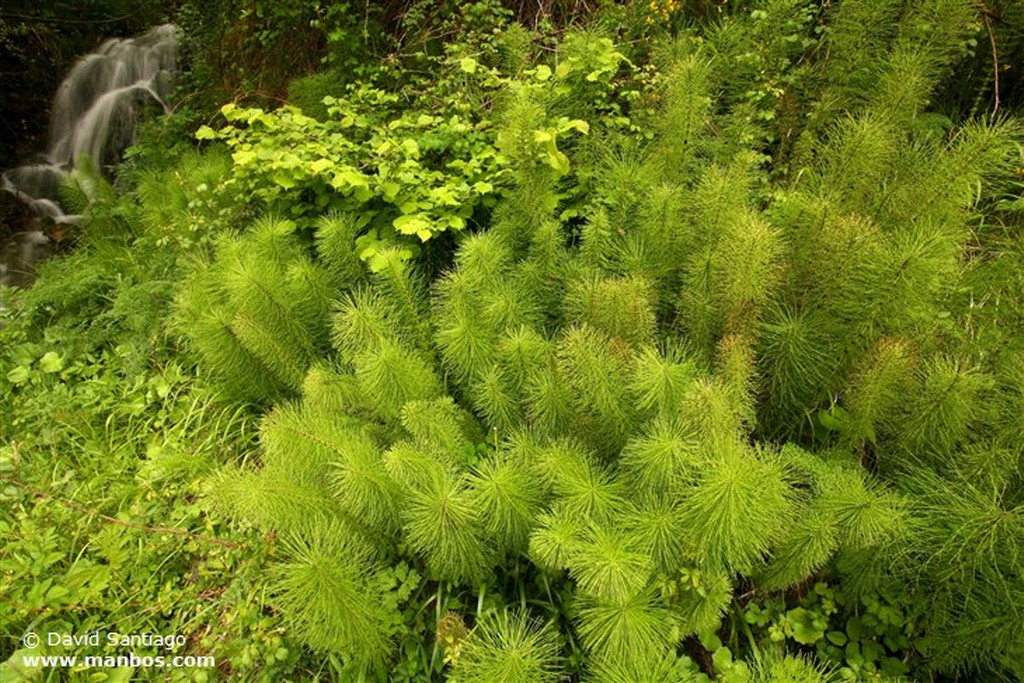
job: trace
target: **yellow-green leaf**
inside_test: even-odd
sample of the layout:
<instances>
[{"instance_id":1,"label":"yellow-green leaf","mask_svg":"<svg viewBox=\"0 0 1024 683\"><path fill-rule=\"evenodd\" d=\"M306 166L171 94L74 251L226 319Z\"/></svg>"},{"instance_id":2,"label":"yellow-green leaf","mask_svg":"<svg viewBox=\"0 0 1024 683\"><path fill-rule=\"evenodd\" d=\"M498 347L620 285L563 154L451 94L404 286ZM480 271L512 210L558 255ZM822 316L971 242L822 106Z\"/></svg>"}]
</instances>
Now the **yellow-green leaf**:
<instances>
[{"instance_id":1,"label":"yellow-green leaf","mask_svg":"<svg viewBox=\"0 0 1024 683\"><path fill-rule=\"evenodd\" d=\"M40 360L40 368L46 373L52 373L59 372L64 366L64 360L58 353L51 351L45 354Z\"/></svg>"},{"instance_id":2,"label":"yellow-green leaf","mask_svg":"<svg viewBox=\"0 0 1024 683\"><path fill-rule=\"evenodd\" d=\"M409 235L416 234L423 232L431 232L431 225L429 221L421 215L416 214L400 216L393 221L393 225L400 233Z\"/></svg>"},{"instance_id":3,"label":"yellow-green leaf","mask_svg":"<svg viewBox=\"0 0 1024 683\"><path fill-rule=\"evenodd\" d=\"M30 372L28 367L21 365L8 372L6 376L7 380L13 384L20 384L28 380L30 376Z\"/></svg>"},{"instance_id":4,"label":"yellow-green leaf","mask_svg":"<svg viewBox=\"0 0 1024 683\"><path fill-rule=\"evenodd\" d=\"M256 154L250 150L240 150L233 153L232 156L233 161L238 165L246 165L255 160Z\"/></svg>"},{"instance_id":5,"label":"yellow-green leaf","mask_svg":"<svg viewBox=\"0 0 1024 683\"><path fill-rule=\"evenodd\" d=\"M330 160L325 158L321 158L313 162L310 166L310 170L315 173L321 173L326 170L333 167L334 163Z\"/></svg>"}]
</instances>

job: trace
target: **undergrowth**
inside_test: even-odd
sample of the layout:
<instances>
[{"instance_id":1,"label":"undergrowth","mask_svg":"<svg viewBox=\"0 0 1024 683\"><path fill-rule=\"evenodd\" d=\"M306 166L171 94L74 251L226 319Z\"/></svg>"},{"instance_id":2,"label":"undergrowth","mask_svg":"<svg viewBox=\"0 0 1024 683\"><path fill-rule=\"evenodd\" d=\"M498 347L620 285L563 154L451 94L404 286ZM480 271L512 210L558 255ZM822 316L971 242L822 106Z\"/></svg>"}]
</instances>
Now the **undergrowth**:
<instances>
[{"instance_id":1,"label":"undergrowth","mask_svg":"<svg viewBox=\"0 0 1024 683\"><path fill-rule=\"evenodd\" d=\"M2 315L0 463L4 485L4 628L12 633L127 629L186 633L185 652L217 656L217 666L179 673L190 680L773 681L1017 680L1022 674L1022 434L1024 430L1024 252L1021 229L1021 125L1014 115L953 117L936 99L972 58L988 17L969 1L762 0L754 3L658 3L604 7L588 25L556 35L488 3L425 20L423 34L405 33L414 50L339 78L346 52L329 53L325 74L292 83L293 105L272 110L232 102L196 134L199 150L148 142L133 152L113 186L82 167L65 192L87 212L74 252L52 261ZM27 680L44 673L17 669L25 648L5 642L6 674Z\"/></svg>"}]
</instances>

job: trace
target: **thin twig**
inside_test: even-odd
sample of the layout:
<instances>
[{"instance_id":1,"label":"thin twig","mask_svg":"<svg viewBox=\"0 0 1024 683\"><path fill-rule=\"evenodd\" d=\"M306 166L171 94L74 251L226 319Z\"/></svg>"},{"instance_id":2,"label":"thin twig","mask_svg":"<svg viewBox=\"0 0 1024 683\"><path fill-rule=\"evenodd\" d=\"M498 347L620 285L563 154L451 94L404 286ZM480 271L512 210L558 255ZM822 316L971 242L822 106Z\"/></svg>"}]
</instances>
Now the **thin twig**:
<instances>
[{"instance_id":1,"label":"thin twig","mask_svg":"<svg viewBox=\"0 0 1024 683\"><path fill-rule=\"evenodd\" d=\"M85 514L97 517L107 522L144 531L158 533L166 533L188 537L231 548L240 548L243 544L200 534L186 530L163 527L150 526L121 520L102 513L76 502L33 487L10 477L0 477L0 481L12 484L27 491L40 498L52 499Z\"/></svg>"},{"instance_id":2,"label":"thin twig","mask_svg":"<svg viewBox=\"0 0 1024 683\"><path fill-rule=\"evenodd\" d=\"M983 11L982 16L990 40L993 57L994 91L994 99L993 116L998 112L1000 105L999 61L995 36L991 24L988 11Z\"/></svg>"}]
</instances>

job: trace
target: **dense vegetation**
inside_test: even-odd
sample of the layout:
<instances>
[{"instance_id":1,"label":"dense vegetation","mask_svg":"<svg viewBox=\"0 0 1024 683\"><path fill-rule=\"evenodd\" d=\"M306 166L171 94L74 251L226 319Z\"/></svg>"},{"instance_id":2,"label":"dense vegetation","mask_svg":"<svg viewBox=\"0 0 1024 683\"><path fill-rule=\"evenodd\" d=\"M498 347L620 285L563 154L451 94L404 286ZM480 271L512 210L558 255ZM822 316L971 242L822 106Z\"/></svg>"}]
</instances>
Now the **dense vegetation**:
<instances>
[{"instance_id":1,"label":"dense vegetation","mask_svg":"<svg viewBox=\"0 0 1024 683\"><path fill-rule=\"evenodd\" d=\"M943 0L552 2L263 3L223 0L166 9L185 29L188 60L177 112L149 123L123 163L105 174L83 164L65 185L65 202L86 216L66 254L46 262L31 289L3 292L9 307L0 309L0 532L2 680L203 680L749 682L1020 680L1024 675L1024 133L1019 117L1024 14L1017 4ZM93 652L87 645L23 646L25 632L183 634L177 654L215 655L216 668L27 669L24 654Z\"/></svg>"}]
</instances>

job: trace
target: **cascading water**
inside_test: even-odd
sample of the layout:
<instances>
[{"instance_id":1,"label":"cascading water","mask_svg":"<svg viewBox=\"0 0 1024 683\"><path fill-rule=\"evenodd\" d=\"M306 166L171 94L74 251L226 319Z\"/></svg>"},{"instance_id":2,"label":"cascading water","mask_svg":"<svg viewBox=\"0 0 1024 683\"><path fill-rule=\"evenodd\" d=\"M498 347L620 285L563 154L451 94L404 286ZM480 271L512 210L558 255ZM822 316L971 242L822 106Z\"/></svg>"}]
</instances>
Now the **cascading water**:
<instances>
[{"instance_id":1,"label":"cascading water","mask_svg":"<svg viewBox=\"0 0 1024 683\"><path fill-rule=\"evenodd\" d=\"M75 168L80 159L87 156L101 168L117 161L122 151L134 143L135 128L141 113L154 105L166 113L175 73L179 29L172 25L163 25L137 38L108 40L95 52L79 60L59 87L54 103L50 125L48 151L33 162L2 174L2 189L12 193L31 207L36 218L27 229L14 235L11 244L0 244L0 285L19 284L27 277L49 241L43 229L47 224L74 223L78 216L67 214L59 204L58 191L62 178Z\"/></svg>"}]
</instances>

